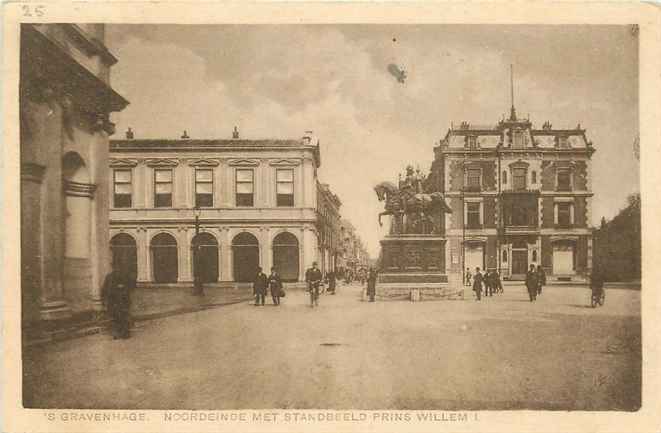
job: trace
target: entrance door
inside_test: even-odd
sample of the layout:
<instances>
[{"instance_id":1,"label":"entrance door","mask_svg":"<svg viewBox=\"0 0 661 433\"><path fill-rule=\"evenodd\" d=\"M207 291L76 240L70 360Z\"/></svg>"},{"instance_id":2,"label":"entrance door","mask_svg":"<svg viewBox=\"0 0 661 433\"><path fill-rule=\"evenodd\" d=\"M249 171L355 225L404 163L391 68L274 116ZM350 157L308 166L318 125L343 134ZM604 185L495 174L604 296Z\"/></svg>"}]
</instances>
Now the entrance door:
<instances>
[{"instance_id":1,"label":"entrance door","mask_svg":"<svg viewBox=\"0 0 661 433\"><path fill-rule=\"evenodd\" d=\"M113 265L115 269L123 275L127 276L133 281L135 281L137 274L137 250L135 240L129 235L125 233L120 233L113 237L110 242L113 259Z\"/></svg>"},{"instance_id":2,"label":"entrance door","mask_svg":"<svg viewBox=\"0 0 661 433\"><path fill-rule=\"evenodd\" d=\"M292 233L284 232L276 236L273 242L273 265L281 277L283 281L297 281L299 276L299 246L297 238Z\"/></svg>"},{"instance_id":3,"label":"entrance door","mask_svg":"<svg viewBox=\"0 0 661 433\"><path fill-rule=\"evenodd\" d=\"M483 246L466 246L465 253L465 267L469 269L472 274L478 266L482 272L484 270L484 261Z\"/></svg>"},{"instance_id":4,"label":"entrance door","mask_svg":"<svg viewBox=\"0 0 661 433\"><path fill-rule=\"evenodd\" d=\"M574 273L574 251L573 244L569 242L558 242L553 245L553 271L554 275L565 275Z\"/></svg>"},{"instance_id":5,"label":"entrance door","mask_svg":"<svg viewBox=\"0 0 661 433\"><path fill-rule=\"evenodd\" d=\"M527 271L528 263L528 250L512 250L512 275L525 275Z\"/></svg>"},{"instance_id":6,"label":"entrance door","mask_svg":"<svg viewBox=\"0 0 661 433\"><path fill-rule=\"evenodd\" d=\"M235 282L253 282L259 266L259 247L258 240L250 233L245 232L237 235L232 241L234 277Z\"/></svg>"},{"instance_id":7,"label":"entrance door","mask_svg":"<svg viewBox=\"0 0 661 433\"><path fill-rule=\"evenodd\" d=\"M169 233L160 233L153 238L151 243L154 281L157 283L176 283L178 278L178 253L176 240Z\"/></svg>"},{"instance_id":8,"label":"entrance door","mask_svg":"<svg viewBox=\"0 0 661 433\"><path fill-rule=\"evenodd\" d=\"M193 238L192 246L193 268L193 272L199 272L200 281L203 283L212 283L218 281L218 244L215 238L210 233L201 233ZM197 265L200 269L195 269Z\"/></svg>"}]
</instances>

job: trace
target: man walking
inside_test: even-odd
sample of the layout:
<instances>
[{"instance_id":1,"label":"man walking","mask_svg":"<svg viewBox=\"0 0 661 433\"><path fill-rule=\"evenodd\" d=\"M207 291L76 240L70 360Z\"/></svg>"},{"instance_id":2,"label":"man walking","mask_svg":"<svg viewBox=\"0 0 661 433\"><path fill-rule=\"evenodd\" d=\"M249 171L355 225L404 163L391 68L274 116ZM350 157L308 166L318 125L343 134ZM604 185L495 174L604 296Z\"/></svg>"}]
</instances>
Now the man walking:
<instances>
[{"instance_id":1,"label":"man walking","mask_svg":"<svg viewBox=\"0 0 661 433\"><path fill-rule=\"evenodd\" d=\"M282 294L282 287L283 287L281 279L279 275L274 267L271 268L271 273L268 278L268 285L272 296L273 304L277 306L280 305L280 298Z\"/></svg>"},{"instance_id":2,"label":"man walking","mask_svg":"<svg viewBox=\"0 0 661 433\"><path fill-rule=\"evenodd\" d=\"M310 299L311 307L318 306L319 290L322 279L321 271L317 267L317 262L313 262L312 267L307 270L306 269L305 278L308 285L308 290L310 293Z\"/></svg>"},{"instance_id":3,"label":"man walking","mask_svg":"<svg viewBox=\"0 0 661 433\"><path fill-rule=\"evenodd\" d=\"M336 277L335 273L333 270L329 271L327 275L328 285L328 290L330 294L335 295L336 287Z\"/></svg>"},{"instance_id":4,"label":"man walking","mask_svg":"<svg viewBox=\"0 0 661 433\"><path fill-rule=\"evenodd\" d=\"M533 264L531 264L529 270L526 275L525 283L530 297L530 302L536 301L537 294L538 288L538 277L537 273Z\"/></svg>"},{"instance_id":5,"label":"man walking","mask_svg":"<svg viewBox=\"0 0 661 433\"><path fill-rule=\"evenodd\" d=\"M466 268L465 279L465 285L470 287L472 284L472 275L469 268Z\"/></svg>"},{"instance_id":6,"label":"man walking","mask_svg":"<svg viewBox=\"0 0 661 433\"><path fill-rule=\"evenodd\" d=\"M130 293L134 285L133 277L121 273L116 269L113 261L113 267L111 271L105 278L102 290L102 298L108 313L112 321L112 334L114 339L126 339L130 338Z\"/></svg>"},{"instance_id":7,"label":"man walking","mask_svg":"<svg viewBox=\"0 0 661 433\"><path fill-rule=\"evenodd\" d=\"M542 288L546 283L546 277L545 272L540 264L537 268L538 288L537 293L539 296L542 292Z\"/></svg>"},{"instance_id":8,"label":"man walking","mask_svg":"<svg viewBox=\"0 0 661 433\"><path fill-rule=\"evenodd\" d=\"M482 290L483 278L482 274L480 272L480 268L476 266L475 270L475 274L473 278L473 291L475 291L477 299L477 301L480 301L481 299Z\"/></svg>"},{"instance_id":9,"label":"man walking","mask_svg":"<svg viewBox=\"0 0 661 433\"><path fill-rule=\"evenodd\" d=\"M367 294L369 298L369 302L374 302L376 288L377 272L372 268L370 268L369 271L367 278Z\"/></svg>"},{"instance_id":10,"label":"man walking","mask_svg":"<svg viewBox=\"0 0 661 433\"><path fill-rule=\"evenodd\" d=\"M265 304L265 297L267 289L268 283L268 277L262 272L262 268L258 266L257 273L253 285L254 294L256 298L255 306L261 305L264 306Z\"/></svg>"}]
</instances>

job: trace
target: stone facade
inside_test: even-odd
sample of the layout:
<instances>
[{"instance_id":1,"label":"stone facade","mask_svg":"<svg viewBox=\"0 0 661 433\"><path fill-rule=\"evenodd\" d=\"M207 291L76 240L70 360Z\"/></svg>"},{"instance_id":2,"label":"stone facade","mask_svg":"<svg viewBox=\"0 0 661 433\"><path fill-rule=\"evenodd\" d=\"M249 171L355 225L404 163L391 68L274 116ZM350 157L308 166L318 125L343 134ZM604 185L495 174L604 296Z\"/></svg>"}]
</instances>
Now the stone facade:
<instances>
[{"instance_id":1,"label":"stone facade","mask_svg":"<svg viewBox=\"0 0 661 433\"><path fill-rule=\"evenodd\" d=\"M458 126L453 125L445 137L435 149L435 158L426 188L443 191L453 212L446 216L447 237L446 254L450 279L457 280L463 277L466 268L499 269L504 279L522 279L530 264L542 265L549 281L584 281L592 263L592 230L590 216L592 196L590 172L593 148L580 125L573 129L554 129L547 121L541 129L536 129L528 119L518 119L513 106L510 117L493 126L473 126L464 121Z\"/></svg>"},{"instance_id":2,"label":"stone facade","mask_svg":"<svg viewBox=\"0 0 661 433\"><path fill-rule=\"evenodd\" d=\"M66 319L72 315L101 309L100 290L105 274L109 271L108 242L108 201L106 185L108 181L108 138L114 131L114 126L109 120L109 112L121 110L129 103L109 87L109 69L117 61L103 44L105 26L96 24L22 24L21 30L20 107L21 217L21 289L24 327L44 319Z\"/></svg>"},{"instance_id":3,"label":"stone facade","mask_svg":"<svg viewBox=\"0 0 661 433\"><path fill-rule=\"evenodd\" d=\"M340 257L342 253L341 222L340 208L341 204L339 197L332 192L329 185L317 182L317 207L318 211L317 220L318 221L317 228L319 235L319 244L320 270L325 274L330 271L336 271Z\"/></svg>"},{"instance_id":4,"label":"stone facade","mask_svg":"<svg viewBox=\"0 0 661 433\"><path fill-rule=\"evenodd\" d=\"M272 266L277 268L285 281L299 282L304 280L305 269L320 258L317 170L320 166L319 144L309 136L292 140L253 140L239 139L236 130L234 139L200 140L186 138L174 140L157 140L131 139L111 141L110 164L113 174L107 185L110 191L110 229L111 243L117 257L131 258L124 264L129 272L135 272L139 285L192 283L197 262L205 283L235 284L252 281L258 265L267 272ZM197 247L199 252L196 263L194 253ZM196 220L200 231L196 236Z\"/></svg>"}]
</instances>

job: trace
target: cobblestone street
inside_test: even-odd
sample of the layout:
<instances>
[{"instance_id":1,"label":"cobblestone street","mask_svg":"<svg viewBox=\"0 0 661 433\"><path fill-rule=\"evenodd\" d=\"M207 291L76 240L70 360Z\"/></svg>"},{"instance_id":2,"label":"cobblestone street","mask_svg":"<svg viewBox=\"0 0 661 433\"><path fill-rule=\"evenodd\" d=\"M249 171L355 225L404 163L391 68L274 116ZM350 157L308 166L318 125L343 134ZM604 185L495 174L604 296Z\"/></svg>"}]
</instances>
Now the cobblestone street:
<instances>
[{"instance_id":1,"label":"cobblestone street","mask_svg":"<svg viewBox=\"0 0 661 433\"><path fill-rule=\"evenodd\" d=\"M340 285L337 296L322 295L318 309L311 309L303 292L290 291L280 307L238 304L138 323L130 340L114 340L106 333L61 342L26 351L24 364L25 402L32 407L153 409L329 408L336 409L529 409L634 410L640 406L640 291L608 288L605 307L590 309L588 289L568 286L548 286L535 304L528 301L524 286L505 286L506 293L481 301L363 303L360 287Z\"/></svg>"}]
</instances>

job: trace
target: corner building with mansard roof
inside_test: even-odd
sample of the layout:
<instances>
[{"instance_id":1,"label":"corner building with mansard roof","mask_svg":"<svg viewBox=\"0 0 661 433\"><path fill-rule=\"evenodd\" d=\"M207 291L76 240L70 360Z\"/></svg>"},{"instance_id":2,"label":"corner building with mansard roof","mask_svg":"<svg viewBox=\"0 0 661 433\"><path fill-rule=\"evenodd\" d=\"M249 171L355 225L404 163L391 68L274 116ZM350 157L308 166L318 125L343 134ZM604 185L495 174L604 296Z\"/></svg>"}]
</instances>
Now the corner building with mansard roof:
<instances>
[{"instance_id":1,"label":"corner building with mansard roof","mask_svg":"<svg viewBox=\"0 0 661 433\"><path fill-rule=\"evenodd\" d=\"M502 278L514 280L524 279L529 265L542 265L549 281L584 281L591 268L592 256L592 235L591 216L592 188L591 157L595 150L580 125L573 129L554 129L548 121L540 129L534 128L529 119L519 119L513 106L510 116L494 126L473 126L466 122L451 127L445 137L435 149L435 159L432 165L431 187L444 192L453 212L446 216L448 272L456 278L463 278L465 269L499 269Z\"/></svg>"},{"instance_id":2,"label":"corner building with mansard roof","mask_svg":"<svg viewBox=\"0 0 661 433\"><path fill-rule=\"evenodd\" d=\"M304 280L305 269L319 259L317 196L317 170L320 165L319 143L310 136L299 139L255 140L239 138L235 129L234 139L191 140L185 133L182 139L134 139L132 132L127 133L127 139L110 141L110 233L112 254L125 270L135 274L139 285L192 284L197 264L201 282L234 285L253 281L258 265L267 273L274 266L286 282L300 282ZM199 234L195 234L197 217ZM199 253L195 261L195 247Z\"/></svg>"}]
</instances>

